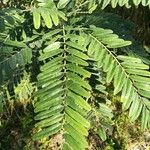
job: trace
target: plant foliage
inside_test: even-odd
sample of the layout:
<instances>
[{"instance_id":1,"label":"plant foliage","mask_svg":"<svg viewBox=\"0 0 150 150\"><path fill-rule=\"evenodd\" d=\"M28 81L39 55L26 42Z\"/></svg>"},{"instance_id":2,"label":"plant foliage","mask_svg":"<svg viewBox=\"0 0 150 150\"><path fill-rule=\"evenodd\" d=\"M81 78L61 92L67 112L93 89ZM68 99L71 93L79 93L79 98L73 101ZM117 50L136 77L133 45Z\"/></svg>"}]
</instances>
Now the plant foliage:
<instances>
[{"instance_id":1,"label":"plant foliage","mask_svg":"<svg viewBox=\"0 0 150 150\"><path fill-rule=\"evenodd\" d=\"M133 24L113 14L98 11L98 9L104 10L108 5L113 8L120 6L124 6L128 8L135 6L137 7L141 4L150 7L150 0L97 0L86 1L78 0L61 0L57 1L49 0L34 0L29 6L25 5L25 9L18 8L9 9L3 8L0 12L0 50L1 48L0 59L0 112L3 112L3 104L8 98L8 92L12 97L18 96L24 99L24 96L29 93L28 97L34 97L33 104L34 108L35 132L33 136L33 140L40 140L44 138L52 137L56 134L61 134L63 137L61 148L65 150L77 150L89 148L90 143L88 141L89 131L91 130L97 134L102 141L107 141L107 134L112 134L113 115L111 96L118 96L122 109L122 113L129 111L129 117L131 121L140 120L142 130L150 129L150 72L149 68L150 62L148 58L149 54L137 42L132 35ZM25 70L26 71L25 79L32 84L23 86L17 85L25 82L22 75ZM36 87L35 93L32 87L33 81ZM30 77L33 73L34 77ZM22 88L26 89L24 92Z\"/></svg>"}]
</instances>

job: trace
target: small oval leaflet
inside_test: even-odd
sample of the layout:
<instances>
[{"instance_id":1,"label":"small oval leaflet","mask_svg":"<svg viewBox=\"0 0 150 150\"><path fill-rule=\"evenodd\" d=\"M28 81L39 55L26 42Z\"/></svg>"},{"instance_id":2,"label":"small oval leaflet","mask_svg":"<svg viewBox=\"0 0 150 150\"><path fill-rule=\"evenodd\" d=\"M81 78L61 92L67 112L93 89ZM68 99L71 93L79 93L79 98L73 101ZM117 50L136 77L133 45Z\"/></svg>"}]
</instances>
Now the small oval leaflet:
<instances>
[{"instance_id":1,"label":"small oval leaflet","mask_svg":"<svg viewBox=\"0 0 150 150\"><path fill-rule=\"evenodd\" d=\"M53 43L47 46L43 51L45 52L49 52L60 48L60 42L57 42Z\"/></svg>"}]
</instances>

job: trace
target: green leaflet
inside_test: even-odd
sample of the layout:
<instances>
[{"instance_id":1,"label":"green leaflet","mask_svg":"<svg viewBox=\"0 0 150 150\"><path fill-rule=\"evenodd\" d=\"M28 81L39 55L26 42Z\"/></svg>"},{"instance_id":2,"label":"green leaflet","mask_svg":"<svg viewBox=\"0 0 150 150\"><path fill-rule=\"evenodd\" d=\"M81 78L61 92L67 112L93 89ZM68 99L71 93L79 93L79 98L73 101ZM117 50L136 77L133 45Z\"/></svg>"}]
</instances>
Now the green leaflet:
<instances>
[{"instance_id":1,"label":"green leaflet","mask_svg":"<svg viewBox=\"0 0 150 150\"><path fill-rule=\"evenodd\" d=\"M103 48L102 50L97 52L98 55L96 56L99 56L98 59L93 58L97 61L97 66L100 68L103 66L104 62L103 60L105 55L105 50Z\"/></svg>"},{"instance_id":2,"label":"green leaflet","mask_svg":"<svg viewBox=\"0 0 150 150\"><path fill-rule=\"evenodd\" d=\"M133 0L133 2L136 6L140 4L141 0Z\"/></svg>"},{"instance_id":3,"label":"green leaflet","mask_svg":"<svg viewBox=\"0 0 150 150\"><path fill-rule=\"evenodd\" d=\"M150 101L146 98L142 98L144 104L148 109L150 106Z\"/></svg>"},{"instance_id":4,"label":"green leaflet","mask_svg":"<svg viewBox=\"0 0 150 150\"><path fill-rule=\"evenodd\" d=\"M74 139L71 135L67 134L64 134L64 138L68 145L74 149L72 150L80 150L81 148L79 144L76 140L77 139ZM83 150L83 147L82 148Z\"/></svg>"},{"instance_id":5,"label":"green leaflet","mask_svg":"<svg viewBox=\"0 0 150 150\"><path fill-rule=\"evenodd\" d=\"M45 87L47 86L53 82L59 80L60 79L64 76L64 73L60 72L60 70L59 70L55 72L49 76L46 76L48 77L41 79L43 80L39 80L37 85L39 86L37 87L42 87L40 86ZM54 80L54 81L53 81L53 80Z\"/></svg>"},{"instance_id":6,"label":"green leaflet","mask_svg":"<svg viewBox=\"0 0 150 150\"><path fill-rule=\"evenodd\" d=\"M120 43L120 39L118 39L118 35L112 34L107 34L107 36L101 38L101 42L104 44L110 45L115 43L113 42L117 42L114 44L116 44ZM100 39L99 35L98 38Z\"/></svg>"},{"instance_id":7,"label":"green leaflet","mask_svg":"<svg viewBox=\"0 0 150 150\"><path fill-rule=\"evenodd\" d=\"M41 80L43 81L42 88L44 88L50 85L54 82L56 82L62 79L63 78L63 74L61 73L58 75L57 73L58 76L53 77L55 78L50 78L49 80L49 77L46 81L44 80L45 81ZM38 84L38 87L40 87L42 86Z\"/></svg>"},{"instance_id":8,"label":"green leaflet","mask_svg":"<svg viewBox=\"0 0 150 150\"><path fill-rule=\"evenodd\" d=\"M35 107L35 112L36 110L40 111L50 108L51 106L55 106L57 103L58 106L58 104L62 104L63 100L61 97L57 97L59 98L54 98L50 99L50 98L46 101L42 101L43 105L41 105L41 101L36 102L35 105L36 109ZM55 103L56 103L56 104L55 104Z\"/></svg>"},{"instance_id":9,"label":"green leaflet","mask_svg":"<svg viewBox=\"0 0 150 150\"><path fill-rule=\"evenodd\" d=\"M93 4L94 6L96 2L94 1L96 0L93 0L89 1L88 5L88 9L91 9L89 8L93 7Z\"/></svg>"},{"instance_id":10,"label":"green leaflet","mask_svg":"<svg viewBox=\"0 0 150 150\"><path fill-rule=\"evenodd\" d=\"M52 44L52 43L57 41L62 38L62 35L59 34L57 35L50 39L52 40L48 42L48 44Z\"/></svg>"},{"instance_id":11,"label":"green leaflet","mask_svg":"<svg viewBox=\"0 0 150 150\"><path fill-rule=\"evenodd\" d=\"M115 8L116 7L119 0L112 0L111 3L112 8Z\"/></svg>"},{"instance_id":12,"label":"green leaflet","mask_svg":"<svg viewBox=\"0 0 150 150\"><path fill-rule=\"evenodd\" d=\"M63 91L63 84L61 87L58 83L58 85L51 88L49 93L49 91L47 91L43 92L45 93L38 93L38 97L41 98L43 97L43 101L53 97L55 94L60 92ZM62 92L62 94L63 94L63 93Z\"/></svg>"},{"instance_id":13,"label":"green leaflet","mask_svg":"<svg viewBox=\"0 0 150 150\"><path fill-rule=\"evenodd\" d=\"M114 33L113 32L112 30L108 29L98 28L100 27L96 28L98 27L92 27L94 28L90 28L95 32L93 32L95 36L96 35L100 37L103 35L105 35L104 37L106 37L106 35L110 34Z\"/></svg>"},{"instance_id":14,"label":"green leaflet","mask_svg":"<svg viewBox=\"0 0 150 150\"><path fill-rule=\"evenodd\" d=\"M64 66L62 62L63 60L63 58L58 59L60 60L56 59L58 60L54 62L55 61L49 61L45 66L44 64L41 68L41 71L45 73L43 74L52 73L53 73L55 69L56 71L59 67L60 68ZM39 75L37 76L39 77L43 75L41 74Z\"/></svg>"},{"instance_id":15,"label":"green leaflet","mask_svg":"<svg viewBox=\"0 0 150 150\"><path fill-rule=\"evenodd\" d=\"M78 113L72 109L68 107L65 109L65 110L68 115L75 120L77 120L75 121L83 125L84 127L89 128L90 127L90 123L82 116Z\"/></svg>"},{"instance_id":16,"label":"green leaflet","mask_svg":"<svg viewBox=\"0 0 150 150\"><path fill-rule=\"evenodd\" d=\"M131 78L135 81L142 83L146 83L144 84L150 83L150 78L146 77L139 76L133 75L131 75Z\"/></svg>"},{"instance_id":17,"label":"green leaflet","mask_svg":"<svg viewBox=\"0 0 150 150\"><path fill-rule=\"evenodd\" d=\"M40 96L43 97L41 96L45 96L43 100L41 98L41 102L40 99L36 104L35 112L39 112L48 109L46 108L50 108L50 106L57 105L57 104L61 104L62 102L56 100L56 103L53 103L53 101L50 101L57 98L57 97L52 98L54 97L49 94L47 93L49 92L45 93L42 95ZM48 102L52 105L47 106L49 105L45 106ZM62 90L60 89L59 89L58 93ZM63 95L58 95L58 98L61 96ZM42 103L45 105L41 106L41 104Z\"/></svg>"},{"instance_id":18,"label":"green leaflet","mask_svg":"<svg viewBox=\"0 0 150 150\"><path fill-rule=\"evenodd\" d=\"M63 67L63 65L61 64L56 64L50 68L48 68L42 71L44 72L42 75L42 73L38 75L38 79L42 79L41 80L48 77L54 73L61 72L61 71Z\"/></svg>"},{"instance_id":19,"label":"green leaflet","mask_svg":"<svg viewBox=\"0 0 150 150\"><path fill-rule=\"evenodd\" d=\"M61 9L65 8L66 6L70 1L71 0L59 0L58 4L57 5L58 8Z\"/></svg>"},{"instance_id":20,"label":"green leaflet","mask_svg":"<svg viewBox=\"0 0 150 150\"><path fill-rule=\"evenodd\" d=\"M61 72L64 65L57 63L59 64L55 64L50 67L43 70L41 71L45 72L38 75L38 79L41 79L42 80L50 76L51 75L52 75L58 72Z\"/></svg>"},{"instance_id":21,"label":"green leaflet","mask_svg":"<svg viewBox=\"0 0 150 150\"><path fill-rule=\"evenodd\" d=\"M126 3L125 6L127 8L131 8L131 5L128 3Z\"/></svg>"},{"instance_id":22,"label":"green leaflet","mask_svg":"<svg viewBox=\"0 0 150 150\"><path fill-rule=\"evenodd\" d=\"M64 73L61 72L62 68L62 66L58 66L57 68L53 68L53 70L52 71L46 72L45 76L44 74L41 74L40 78L38 75L38 80L42 82L48 84L48 81L49 83L52 79L53 78L57 76L59 77ZM47 80L47 83L46 82Z\"/></svg>"},{"instance_id":23,"label":"green leaflet","mask_svg":"<svg viewBox=\"0 0 150 150\"><path fill-rule=\"evenodd\" d=\"M45 53L39 57L39 61L42 61L49 58L57 55L61 53L63 51L60 49L56 49L58 50L54 50L47 53Z\"/></svg>"},{"instance_id":24,"label":"green leaflet","mask_svg":"<svg viewBox=\"0 0 150 150\"><path fill-rule=\"evenodd\" d=\"M99 127L98 132L99 137L104 141L107 139L106 133L103 127Z\"/></svg>"},{"instance_id":25,"label":"green leaflet","mask_svg":"<svg viewBox=\"0 0 150 150\"><path fill-rule=\"evenodd\" d=\"M43 40L47 39L51 39L52 37L52 36L56 35L62 31L61 29L56 29L54 30L53 30L49 32L44 34L42 38Z\"/></svg>"},{"instance_id":26,"label":"green leaflet","mask_svg":"<svg viewBox=\"0 0 150 150\"><path fill-rule=\"evenodd\" d=\"M91 88L89 84L85 81L78 75L74 73L70 72L68 74L68 78L71 78L69 79L73 81L73 82L77 83L83 87L89 90L91 90Z\"/></svg>"},{"instance_id":27,"label":"green leaflet","mask_svg":"<svg viewBox=\"0 0 150 150\"><path fill-rule=\"evenodd\" d=\"M63 146L62 150L73 150L69 145L69 144L65 142L63 145Z\"/></svg>"},{"instance_id":28,"label":"green leaflet","mask_svg":"<svg viewBox=\"0 0 150 150\"><path fill-rule=\"evenodd\" d=\"M131 68L133 69L126 69L126 70L129 74L133 74L137 75L146 76L150 77L150 72L145 70L139 70L135 69Z\"/></svg>"},{"instance_id":29,"label":"green leaflet","mask_svg":"<svg viewBox=\"0 0 150 150\"><path fill-rule=\"evenodd\" d=\"M67 67L67 69L78 74L82 75L84 77L90 77L91 73L84 69L79 66L72 64L68 64Z\"/></svg>"},{"instance_id":30,"label":"green leaflet","mask_svg":"<svg viewBox=\"0 0 150 150\"><path fill-rule=\"evenodd\" d=\"M110 83L112 80L115 74L114 70L116 69L116 64L114 59L111 63L107 73L106 80L107 83Z\"/></svg>"},{"instance_id":31,"label":"green leaflet","mask_svg":"<svg viewBox=\"0 0 150 150\"><path fill-rule=\"evenodd\" d=\"M41 15L44 21L47 28L52 28L52 21L48 10L44 9L41 9Z\"/></svg>"},{"instance_id":32,"label":"green leaflet","mask_svg":"<svg viewBox=\"0 0 150 150\"><path fill-rule=\"evenodd\" d=\"M120 55L116 57L118 58L118 59L123 61L133 63L131 62L136 63L142 63L141 59L133 57L125 56Z\"/></svg>"},{"instance_id":33,"label":"green leaflet","mask_svg":"<svg viewBox=\"0 0 150 150\"><path fill-rule=\"evenodd\" d=\"M114 95L115 95L121 91L123 86L124 86L124 81L125 83L126 78L124 73L120 67L121 66L117 67L114 71L115 71L114 84Z\"/></svg>"},{"instance_id":34,"label":"green leaflet","mask_svg":"<svg viewBox=\"0 0 150 150\"><path fill-rule=\"evenodd\" d=\"M55 124L56 123L60 123L58 122L62 121L63 117L63 114L61 114L58 112L59 113L54 113L54 115L40 121L41 122L36 123L36 125L34 126L39 127L47 127Z\"/></svg>"},{"instance_id":35,"label":"green leaflet","mask_svg":"<svg viewBox=\"0 0 150 150\"><path fill-rule=\"evenodd\" d=\"M95 51L94 47L97 42L95 40L91 40L91 44L90 42L88 49L88 54L89 56L93 55L94 51Z\"/></svg>"},{"instance_id":36,"label":"green leaflet","mask_svg":"<svg viewBox=\"0 0 150 150\"><path fill-rule=\"evenodd\" d=\"M141 102L141 100L138 96L137 94L134 100L133 98L133 101L130 108L129 113L129 115L134 122L140 114L142 109L142 105L143 106Z\"/></svg>"},{"instance_id":37,"label":"green leaflet","mask_svg":"<svg viewBox=\"0 0 150 150\"><path fill-rule=\"evenodd\" d=\"M136 82L134 83L137 88L142 90L149 91L150 91L150 84L145 84L147 83L143 84L145 83Z\"/></svg>"},{"instance_id":38,"label":"green leaflet","mask_svg":"<svg viewBox=\"0 0 150 150\"><path fill-rule=\"evenodd\" d=\"M16 47L19 47L22 48L20 47L27 48L27 45L25 43L17 41L15 41L7 39L7 42L6 40L5 44Z\"/></svg>"},{"instance_id":39,"label":"green leaflet","mask_svg":"<svg viewBox=\"0 0 150 150\"><path fill-rule=\"evenodd\" d=\"M62 126L60 122L59 124L55 124L47 128L43 129L39 132L37 133L33 136L33 140L39 140L45 137L51 136L52 135L56 133L60 130Z\"/></svg>"},{"instance_id":40,"label":"green leaflet","mask_svg":"<svg viewBox=\"0 0 150 150\"><path fill-rule=\"evenodd\" d=\"M50 10L50 15L55 26L57 26L59 24L59 20L57 12L57 10Z\"/></svg>"},{"instance_id":41,"label":"green leaflet","mask_svg":"<svg viewBox=\"0 0 150 150\"><path fill-rule=\"evenodd\" d=\"M54 112L52 113L56 112L54 110L55 106L60 106L58 108L56 107L58 109L62 108L61 107L61 105L63 101L64 100L60 99L59 100L54 98L55 100L55 102L50 99L47 100L48 103L49 100L49 106L46 102L46 101L42 102L44 103L44 106L42 107L40 107L41 105L39 107L37 106L35 110L36 114L38 112L40 114L43 112L48 110ZM49 110L50 109L52 110ZM45 117L46 119L46 116Z\"/></svg>"},{"instance_id":42,"label":"green leaflet","mask_svg":"<svg viewBox=\"0 0 150 150\"><path fill-rule=\"evenodd\" d=\"M67 84L68 88L78 94L86 98L88 98L92 95L91 94L79 85L80 84L74 83L70 80L69 80Z\"/></svg>"},{"instance_id":43,"label":"green leaflet","mask_svg":"<svg viewBox=\"0 0 150 150\"><path fill-rule=\"evenodd\" d=\"M88 132L86 128L80 123L82 122L78 123L80 122L75 122L77 121L72 118L70 118L72 117L66 114L65 116L66 118L66 123L69 123L75 130L80 131L81 134L85 136L88 136Z\"/></svg>"},{"instance_id":44,"label":"green leaflet","mask_svg":"<svg viewBox=\"0 0 150 150\"><path fill-rule=\"evenodd\" d=\"M120 40L122 41L117 40L119 41L114 42L116 41L113 42L115 43L109 44L106 46L109 48L117 48L127 46L133 44L129 41Z\"/></svg>"},{"instance_id":45,"label":"green leaflet","mask_svg":"<svg viewBox=\"0 0 150 150\"><path fill-rule=\"evenodd\" d=\"M100 9L104 9L110 2L110 0L103 0L102 8Z\"/></svg>"},{"instance_id":46,"label":"green leaflet","mask_svg":"<svg viewBox=\"0 0 150 150\"><path fill-rule=\"evenodd\" d=\"M59 17L66 21L68 20L64 13L62 11L58 11L58 13Z\"/></svg>"},{"instance_id":47,"label":"green leaflet","mask_svg":"<svg viewBox=\"0 0 150 150\"><path fill-rule=\"evenodd\" d=\"M96 111L100 112L100 114L108 117L111 118L113 117L112 111L107 105L101 104L100 103L100 108Z\"/></svg>"},{"instance_id":48,"label":"green leaflet","mask_svg":"<svg viewBox=\"0 0 150 150\"><path fill-rule=\"evenodd\" d=\"M89 10L90 15L95 9L96 9L98 5L96 4L94 4Z\"/></svg>"},{"instance_id":49,"label":"green leaflet","mask_svg":"<svg viewBox=\"0 0 150 150\"><path fill-rule=\"evenodd\" d=\"M150 89L149 91L145 90L139 90L139 92L142 96L146 98L150 98Z\"/></svg>"},{"instance_id":50,"label":"green leaflet","mask_svg":"<svg viewBox=\"0 0 150 150\"><path fill-rule=\"evenodd\" d=\"M73 56L75 55L71 55L67 57L67 61L73 63L78 64L82 66L88 66L89 64L85 61L79 57Z\"/></svg>"},{"instance_id":51,"label":"green leaflet","mask_svg":"<svg viewBox=\"0 0 150 150\"><path fill-rule=\"evenodd\" d=\"M94 53L94 57L95 61L100 61L100 59L102 63L102 57L104 60L106 53L104 51L103 47L99 46L98 49L93 50L96 51Z\"/></svg>"},{"instance_id":52,"label":"green leaflet","mask_svg":"<svg viewBox=\"0 0 150 150\"><path fill-rule=\"evenodd\" d=\"M70 91L68 92L68 96L72 97L77 105L78 105L88 111L92 110L91 109L91 106L80 96Z\"/></svg>"},{"instance_id":53,"label":"green leaflet","mask_svg":"<svg viewBox=\"0 0 150 150\"><path fill-rule=\"evenodd\" d=\"M48 93L48 91L54 91L58 89L56 88L61 89L59 88L63 86L63 81L61 80L56 81L58 82L54 82L50 85L46 87L41 89L42 90L40 90L35 93L39 96L44 96L44 93ZM43 97L43 99L44 99L44 98Z\"/></svg>"},{"instance_id":54,"label":"green leaflet","mask_svg":"<svg viewBox=\"0 0 150 150\"><path fill-rule=\"evenodd\" d=\"M146 129L147 127L148 122L149 120L149 116L150 114L147 108L144 106L142 112L141 125L142 123L142 129Z\"/></svg>"},{"instance_id":55,"label":"green leaflet","mask_svg":"<svg viewBox=\"0 0 150 150\"><path fill-rule=\"evenodd\" d=\"M124 67L129 68L141 69L145 70L143 69L149 69L149 66L142 63L140 63L134 62L136 63L132 62L128 61L129 62L123 62L121 63Z\"/></svg>"},{"instance_id":56,"label":"green leaflet","mask_svg":"<svg viewBox=\"0 0 150 150\"><path fill-rule=\"evenodd\" d=\"M125 5L127 2L128 4L128 0L119 0L118 3L120 7L121 5L121 7Z\"/></svg>"},{"instance_id":57,"label":"green leaflet","mask_svg":"<svg viewBox=\"0 0 150 150\"><path fill-rule=\"evenodd\" d=\"M111 56L112 55L106 55L104 61L103 66L104 72L107 72L108 71L111 64L113 60Z\"/></svg>"},{"instance_id":58,"label":"green leaflet","mask_svg":"<svg viewBox=\"0 0 150 150\"><path fill-rule=\"evenodd\" d=\"M147 6L149 4L149 0L142 0L142 4L143 6Z\"/></svg>"},{"instance_id":59,"label":"green leaflet","mask_svg":"<svg viewBox=\"0 0 150 150\"><path fill-rule=\"evenodd\" d=\"M63 109L63 107L64 106L60 105L57 104L61 104L61 100L57 99L52 100L54 101L50 101L51 103L48 104L47 102L47 105L45 103L45 107L49 107L47 109L41 112L34 117L35 120L41 120L49 117L58 113L59 111L60 113ZM49 106L52 106L52 104L55 104L56 102L56 106L52 107ZM50 102L48 101L46 101L48 102ZM44 109L44 106L43 107Z\"/></svg>"},{"instance_id":60,"label":"green leaflet","mask_svg":"<svg viewBox=\"0 0 150 150\"><path fill-rule=\"evenodd\" d=\"M65 43L67 44L67 45L73 48L83 51L87 51L87 49L79 44L75 42L70 41Z\"/></svg>"},{"instance_id":61,"label":"green leaflet","mask_svg":"<svg viewBox=\"0 0 150 150\"><path fill-rule=\"evenodd\" d=\"M108 95L108 92L106 90L106 86L99 84L95 86L97 87L95 89L102 93L106 95Z\"/></svg>"},{"instance_id":62,"label":"green leaflet","mask_svg":"<svg viewBox=\"0 0 150 150\"><path fill-rule=\"evenodd\" d=\"M65 99L67 106L71 108L77 112L81 115L83 116L87 116L87 111L85 110L80 106L76 104L74 99L71 97L69 96Z\"/></svg>"},{"instance_id":63,"label":"green leaflet","mask_svg":"<svg viewBox=\"0 0 150 150\"><path fill-rule=\"evenodd\" d=\"M38 102L38 105L42 105L42 104L47 102L47 101L59 98L63 96L64 89L59 89L53 92L56 92L54 94L47 94L46 92L44 99L42 99L42 96L40 97L39 98L36 102ZM48 109L44 107L44 108L41 109L43 110L39 110L40 111L42 111ZM38 109L35 108L34 110L36 114L36 109L38 113L38 110ZM54 102L53 104L52 102L52 107L54 105L55 106ZM57 103L56 106L58 103L57 101ZM50 95L50 97L48 96ZM44 97L44 94L43 95Z\"/></svg>"},{"instance_id":64,"label":"green leaflet","mask_svg":"<svg viewBox=\"0 0 150 150\"><path fill-rule=\"evenodd\" d=\"M48 62L42 66L41 66L40 70L43 71L48 69L58 64L62 64L63 58L62 56L58 56L58 57L52 59Z\"/></svg>"},{"instance_id":65,"label":"green leaflet","mask_svg":"<svg viewBox=\"0 0 150 150\"><path fill-rule=\"evenodd\" d=\"M42 101L46 101L51 97L51 99L55 97L56 96L62 96L63 94L63 90L64 92L63 86L59 87L61 86L59 85L57 86L52 89L51 88L51 92L48 92L48 91L44 93L38 95L39 98L43 100L40 102L42 103ZM60 95L60 93L61 93L61 94ZM42 99L42 98L43 98L44 99Z\"/></svg>"},{"instance_id":66,"label":"green leaflet","mask_svg":"<svg viewBox=\"0 0 150 150\"><path fill-rule=\"evenodd\" d=\"M79 46L84 45L85 39L82 35L71 34L67 34L65 37L66 39L70 39L71 41L71 42L80 44L81 45ZM69 42L70 42L70 41L69 40Z\"/></svg>"},{"instance_id":67,"label":"green leaflet","mask_svg":"<svg viewBox=\"0 0 150 150\"><path fill-rule=\"evenodd\" d=\"M121 99L123 103L122 106L122 108L124 111L128 109L130 106L135 97L135 93L134 90L130 90L132 91L128 91L128 93L125 97L121 96ZM124 92L124 89L123 90ZM130 92L130 93L129 94L129 92Z\"/></svg>"},{"instance_id":68,"label":"green leaflet","mask_svg":"<svg viewBox=\"0 0 150 150\"><path fill-rule=\"evenodd\" d=\"M70 48L72 49L68 49L68 51L69 53L78 57L85 60L88 60L89 58L87 55L82 52L79 51L75 49Z\"/></svg>"},{"instance_id":69,"label":"green leaflet","mask_svg":"<svg viewBox=\"0 0 150 150\"><path fill-rule=\"evenodd\" d=\"M33 21L35 29L39 29L41 23L41 19L40 10L37 8L33 8Z\"/></svg>"},{"instance_id":70,"label":"green leaflet","mask_svg":"<svg viewBox=\"0 0 150 150\"><path fill-rule=\"evenodd\" d=\"M46 47L43 51L44 53L53 51L54 50L61 48L60 47L60 42L55 42L51 44Z\"/></svg>"},{"instance_id":71,"label":"green leaflet","mask_svg":"<svg viewBox=\"0 0 150 150\"><path fill-rule=\"evenodd\" d=\"M84 136L82 135L76 130L71 126L68 124L64 126L65 131L69 134L78 142L81 147L88 148L88 144Z\"/></svg>"}]
</instances>

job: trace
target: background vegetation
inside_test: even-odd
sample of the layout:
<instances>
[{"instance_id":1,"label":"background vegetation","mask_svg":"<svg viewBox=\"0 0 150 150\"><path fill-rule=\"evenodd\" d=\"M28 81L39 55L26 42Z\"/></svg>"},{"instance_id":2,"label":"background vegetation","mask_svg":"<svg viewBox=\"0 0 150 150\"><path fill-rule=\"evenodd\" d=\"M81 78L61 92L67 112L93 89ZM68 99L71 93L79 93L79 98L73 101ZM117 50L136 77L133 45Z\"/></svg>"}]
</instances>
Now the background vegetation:
<instances>
[{"instance_id":1,"label":"background vegetation","mask_svg":"<svg viewBox=\"0 0 150 150\"><path fill-rule=\"evenodd\" d=\"M150 0L144 0L53 0L1 0L0 5L0 106L0 149L5 150L55 149L73 149L77 150L81 149L124 150L133 150L135 149L148 150L150 139L149 131L150 123L150 68Z\"/></svg>"}]
</instances>

